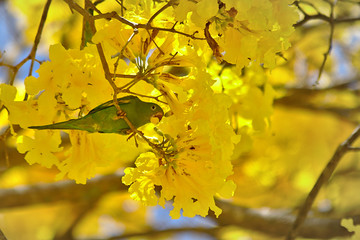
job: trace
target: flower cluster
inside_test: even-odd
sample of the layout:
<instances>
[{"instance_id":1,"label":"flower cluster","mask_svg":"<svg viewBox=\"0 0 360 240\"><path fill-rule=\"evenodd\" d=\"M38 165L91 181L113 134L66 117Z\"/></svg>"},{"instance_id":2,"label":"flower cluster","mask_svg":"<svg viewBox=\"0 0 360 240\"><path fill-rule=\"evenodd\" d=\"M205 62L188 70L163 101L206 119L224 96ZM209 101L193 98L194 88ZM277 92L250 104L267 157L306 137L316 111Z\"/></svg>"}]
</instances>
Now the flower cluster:
<instances>
[{"instance_id":1,"label":"flower cluster","mask_svg":"<svg viewBox=\"0 0 360 240\"><path fill-rule=\"evenodd\" d=\"M217 216L222 212L215 204L214 197L218 195L231 197L236 187L233 182L226 179L232 174L231 156L235 143L239 140L230 126L228 120L228 111L231 101L225 94L214 94L211 88L202 88L203 81L186 80L181 84L193 90L197 89L187 101L181 103L173 99L173 105L178 104L172 116L165 119L158 127L165 134L169 141L168 146L168 152L164 155L152 153L143 153L135 162L137 168L126 168L123 180L125 184L131 185L129 189L132 197L147 204L152 205L158 203L164 207L165 201L173 199L174 208L170 213L173 218L179 218L181 209L184 216L192 217L196 215L206 216L209 209L213 210ZM161 186L160 197L156 197L155 186ZM200 84L193 87L192 84Z\"/></svg>"},{"instance_id":2,"label":"flower cluster","mask_svg":"<svg viewBox=\"0 0 360 240\"><path fill-rule=\"evenodd\" d=\"M142 28L134 29L118 19L97 21L97 31L88 45L81 50L66 49L59 44L51 46L49 50L50 61L42 63L38 71L39 77L29 77L25 79L26 101L15 101L16 87L0 84L0 100L9 113L9 122L25 129L30 126L54 123L83 116L95 107L115 97L134 95L159 104L167 114L156 128L150 124L140 131L134 130L136 144L141 143L137 151L132 141L126 141L127 135L92 133L76 130L65 130L70 143L66 145L59 131L49 130L24 131L18 138L18 151L26 154L25 158L30 164L39 163L46 167L56 166L59 170L59 178L66 176L81 183L94 176L101 167L105 167L116 161L124 163L135 157L135 167L126 168L123 183L129 186L131 197L148 205L163 204L167 201L173 200L172 218L178 218L181 214L191 217L197 215L206 216L210 208L217 216L222 212L215 204L215 196L232 197L236 185L228 179L233 173L231 159L235 145L244 141L243 135L236 135L234 128L245 126L257 130L263 130L271 113L274 91L267 82L263 67L273 67L275 63L275 53L289 48L288 37L293 30L292 24L298 17L289 5L290 0L230 0L170 1L174 5L160 13L154 2L149 0L128 8L123 19L140 23L147 20L148 24L141 24ZM235 65L228 71L215 72L222 66L213 67L211 57ZM187 72L177 75L170 71L175 66ZM237 114L236 122L241 119L241 123L234 123L232 117ZM136 116L140 118L142 113L136 112ZM201 36L195 37L195 32Z\"/></svg>"}]
</instances>

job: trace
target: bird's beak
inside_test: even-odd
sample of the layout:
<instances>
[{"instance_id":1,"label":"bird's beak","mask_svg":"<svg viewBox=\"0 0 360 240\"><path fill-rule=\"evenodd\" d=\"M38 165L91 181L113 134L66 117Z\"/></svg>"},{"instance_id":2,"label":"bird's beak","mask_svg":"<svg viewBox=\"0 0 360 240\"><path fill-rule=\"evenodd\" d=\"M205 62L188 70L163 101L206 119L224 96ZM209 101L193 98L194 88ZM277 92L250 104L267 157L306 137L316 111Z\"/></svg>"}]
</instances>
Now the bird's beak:
<instances>
[{"instance_id":1,"label":"bird's beak","mask_svg":"<svg viewBox=\"0 0 360 240\"><path fill-rule=\"evenodd\" d=\"M151 117L150 121L154 124L158 124L161 120L164 114L162 112L158 112L154 114L151 116Z\"/></svg>"}]
</instances>

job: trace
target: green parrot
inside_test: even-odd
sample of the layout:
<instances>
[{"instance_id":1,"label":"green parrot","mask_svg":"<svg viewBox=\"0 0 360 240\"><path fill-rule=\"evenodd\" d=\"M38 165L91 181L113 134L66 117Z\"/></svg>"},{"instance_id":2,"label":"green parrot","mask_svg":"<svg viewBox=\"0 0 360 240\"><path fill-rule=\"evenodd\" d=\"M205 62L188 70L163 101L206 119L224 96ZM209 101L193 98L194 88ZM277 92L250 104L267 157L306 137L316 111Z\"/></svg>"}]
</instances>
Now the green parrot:
<instances>
[{"instance_id":1,"label":"green parrot","mask_svg":"<svg viewBox=\"0 0 360 240\"><path fill-rule=\"evenodd\" d=\"M71 129L82 130L90 132L109 133L116 133L125 135L132 132L126 121L117 115L117 110L112 99L94 108L84 117L77 119L72 119L67 121L41 126L30 126L31 129ZM127 96L122 98L118 98L117 100L121 110L125 112L128 119L135 128L145 125L153 120L160 121L164 115L164 113L161 107L154 103L143 102L137 96Z\"/></svg>"}]
</instances>

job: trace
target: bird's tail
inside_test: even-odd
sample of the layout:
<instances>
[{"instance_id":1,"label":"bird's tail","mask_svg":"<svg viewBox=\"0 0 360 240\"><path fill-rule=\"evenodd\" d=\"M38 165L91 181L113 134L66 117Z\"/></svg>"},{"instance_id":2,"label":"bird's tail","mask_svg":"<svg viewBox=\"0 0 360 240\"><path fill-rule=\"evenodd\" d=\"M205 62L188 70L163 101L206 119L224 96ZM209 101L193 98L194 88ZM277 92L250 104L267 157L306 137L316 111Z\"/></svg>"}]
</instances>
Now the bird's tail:
<instances>
[{"instance_id":1,"label":"bird's tail","mask_svg":"<svg viewBox=\"0 0 360 240\"><path fill-rule=\"evenodd\" d=\"M77 119L74 119L70 120L62 122L52 124L37 126L31 126L27 128L33 129L37 129L41 130L46 129L77 129L81 130L78 125L77 127L76 121L77 123L78 119Z\"/></svg>"}]
</instances>

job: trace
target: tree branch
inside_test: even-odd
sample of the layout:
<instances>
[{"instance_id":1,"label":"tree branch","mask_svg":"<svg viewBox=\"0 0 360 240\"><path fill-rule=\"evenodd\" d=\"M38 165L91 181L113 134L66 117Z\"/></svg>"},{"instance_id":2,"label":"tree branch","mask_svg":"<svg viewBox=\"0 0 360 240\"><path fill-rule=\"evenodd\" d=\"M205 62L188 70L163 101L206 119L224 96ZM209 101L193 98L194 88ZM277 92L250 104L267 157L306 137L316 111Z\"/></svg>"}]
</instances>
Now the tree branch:
<instances>
[{"instance_id":1,"label":"tree branch","mask_svg":"<svg viewBox=\"0 0 360 240\"><path fill-rule=\"evenodd\" d=\"M214 236L222 228L214 227L209 228L197 227L186 227L184 228L173 228L161 230L150 230L145 232L135 233L131 233L117 236L109 237L111 238L91 239L92 240L116 240L127 239L135 237L147 237L151 236L151 237L168 234L173 234L187 232L191 232L208 234L210 236Z\"/></svg>"},{"instance_id":2,"label":"tree branch","mask_svg":"<svg viewBox=\"0 0 360 240\"><path fill-rule=\"evenodd\" d=\"M0 240L7 240L7 239L4 234L1 230L0 228Z\"/></svg>"},{"instance_id":3,"label":"tree branch","mask_svg":"<svg viewBox=\"0 0 360 240\"><path fill-rule=\"evenodd\" d=\"M286 238L286 240L291 240L295 239L298 234L299 230L301 226L304 222L311 207L322 186L327 182L333 173L343 156L350 150L351 150L351 146L356 139L360 136L360 124L353 132L348 139L347 139L342 143L339 146L325 168L323 170L319 177L306 199L298 214L296 219L291 229Z\"/></svg>"},{"instance_id":4,"label":"tree branch","mask_svg":"<svg viewBox=\"0 0 360 240\"><path fill-rule=\"evenodd\" d=\"M224 212L219 216L218 223L221 225L233 225L263 233L276 237L281 237L286 235L294 221L295 217L289 210L282 209L274 209L266 208L254 209L237 206L225 201L216 201L216 203ZM298 235L304 238L313 238L328 239L340 236L348 236L353 235L340 225L342 218L336 219L311 217L306 220L299 230ZM360 216L353 216L351 217L354 221L354 224L360 224Z\"/></svg>"},{"instance_id":5,"label":"tree branch","mask_svg":"<svg viewBox=\"0 0 360 240\"><path fill-rule=\"evenodd\" d=\"M65 180L53 183L40 184L16 187L9 189L0 189L0 209L11 208L39 204L50 203L63 200L77 202L81 200L81 199L89 201L89 199L95 199L111 191L126 191L128 187L121 183L122 174L114 174L110 175L96 177L88 181L86 185L81 185L77 184L72 180Z\"/></svg>"},{"instance_id":6,"label":"tree branch","mask_svg":"<svg viewBox=\"0 0 360 240\"><path fill-rule=\"evenodd\" d=\"M357 77L353 81L325 88L285 88L286 92L286 95L280 98L274 100L274 106L281 105L287 107L295 108L300 108L312 111L316 111L317 113L324 112L332 114L338 118L351 123L357 124L357 114L360 109L360 101L357 101L351 105L343 101L343 105L339 105L339 101L337 98L338 95L341 96L341 94L347 94L350 96L357 96L358 93L354 86L350 86L354 83L359 81ZM325 99L328 94L334 97L331 102L327 102L319 100L318 99ZM284 89L284 86L278 86L274 89ZM313 100L317 98L317 103Z\"/></svg>"},{"instance_id":7,"label":"tree branch","mask_svg":"<svg viewBox=\"0 0 360 240\"><path fill-rule=\"evenodd\" d=\"M96 177L88 181L86 185L80 185L71 180L65 180L53 183L40 184L17 187L10 189L0 189L0 209L11 208L41 204L46 204L61 201L81 202L83 200L89 202L96 201L107 193L115 191L127 191L127 187L121 181L122 174L113 174L109 175ZM238 206L228 202L217 200L216 203L223 211L218 219L214 218L221 227L228 226L235 226L256 231L275 236L285 236L295 218L296 217L287 210L282 210L266 208L260 209L254 209ZM306 219L299 232L299 236L310 238L322 238L327 239L338 236L350 236L351 234L345 228L341 227L340 222L343 217L336 219L322 218L314 218ZM360 216L352 216L355 225L360 223ZM196 227L193 231L199 231ZM148 233L140 233L141 236ZM119 239L125 236L118 236ZM128 236L137 235L135 233ZM344 217L349 218L349 215Z\"/></svg>"}]
</instances>

